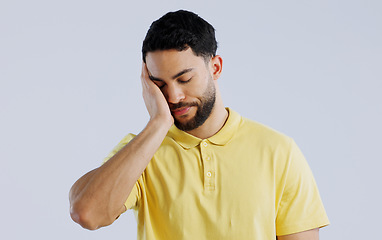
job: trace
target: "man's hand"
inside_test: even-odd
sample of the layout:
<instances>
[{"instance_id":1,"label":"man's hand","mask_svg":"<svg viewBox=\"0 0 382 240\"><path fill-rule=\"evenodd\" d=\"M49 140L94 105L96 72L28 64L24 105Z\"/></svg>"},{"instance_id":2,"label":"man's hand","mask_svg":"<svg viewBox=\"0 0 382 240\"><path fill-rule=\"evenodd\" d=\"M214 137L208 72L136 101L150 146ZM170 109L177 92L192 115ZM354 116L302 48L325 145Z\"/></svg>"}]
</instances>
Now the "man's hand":
<instances>
[{"instance_id":1,"label":"man's hand","mask_svg":"<svg viewBox=\"0 0 382 240\"><path fill-rule=\"evenodd\" d=\"M174 121L167 103L166 99L157 85L149 79L147 67L143 64L141 77L143 89L143 95L147 109L150 115L150 120L144 129L118 152L103 165L87 173L74 183L70 191L71 218L85 228L94 230L113 223L119 215L126 210L124 204L137 181L159 147Z\"/></svg>"},{"instance_id":2,"label":"man's hand","mask_svg":"<svg viewBox=\"0 0 382 240\"><path fill-rule=\"evenodd\" d=\"M142 87L143 93L142 93L145 103L145 104L150 116L150 120L159 119L161 123L168 123L170 127L175 121L172 116L167 102L163 94L159 88L155 83L150 80L147 67L145 63L142 63L142 70L141 77Z\"/></svg>"}]
</instances>

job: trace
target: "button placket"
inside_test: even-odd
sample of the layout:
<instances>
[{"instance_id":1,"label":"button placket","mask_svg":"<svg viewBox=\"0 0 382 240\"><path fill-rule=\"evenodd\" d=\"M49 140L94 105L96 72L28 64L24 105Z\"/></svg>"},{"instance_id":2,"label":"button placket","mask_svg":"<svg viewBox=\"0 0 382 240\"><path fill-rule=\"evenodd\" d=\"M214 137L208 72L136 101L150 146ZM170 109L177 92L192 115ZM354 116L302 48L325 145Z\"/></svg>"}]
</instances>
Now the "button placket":
<instances>
[{"instance_id":1,"label":"button placket","mask_svg":"<svg viewBox=\"0 0 382 240\"><path fill-rule=\"evenodd\" d=\"M201 155L203 163L204 169L203 168L204 176L204 189L209 191L213 191L215 188L215 168L214 159L211 154L212 152L211 146L212 147L211 143L207 142L207 140L203 140L201 143Z\"/></svg>"}]
</instances>

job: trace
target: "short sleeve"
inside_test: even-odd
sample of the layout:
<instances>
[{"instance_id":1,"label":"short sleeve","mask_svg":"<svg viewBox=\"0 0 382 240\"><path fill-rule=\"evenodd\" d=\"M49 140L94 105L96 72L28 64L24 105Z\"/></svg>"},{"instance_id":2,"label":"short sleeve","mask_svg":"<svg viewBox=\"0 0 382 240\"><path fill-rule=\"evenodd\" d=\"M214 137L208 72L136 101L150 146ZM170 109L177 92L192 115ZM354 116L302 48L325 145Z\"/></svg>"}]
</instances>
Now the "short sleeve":
<instances>
[{"instance_id":1,"label":"short sleeve","mask_svg":"<svg viewBox=\"0 0 382 240\"><path fill-rule=\"evenodd\" d=\"M135 184L128 197L124 204L127 210L128 209L129 209L137 207L138 202L140 198L141 193L140 186L141 186L140 182L142 182L142 176L140 176L140 177ZM110 159L118 152L136 136L132 134L129 134L123 138L104 159L103 162L104 163L108 161Z\"/></svg>"},{"instance_id":2,"label":"short sleeve","mask_svg":"<svg viewBox=\"0 0 382 240\"><path fill-rule=\"evenodd\" d=\"M317 186L312 173L302 153L293 140L291 140L291 145L287 162L284 169L285 177L284 185L281 190L282 194L281 200L277 211L276 222L276 233L278 236L296 233L325 226L329 224L329 221L319 194Z\"/></svg>"}]
</instances>

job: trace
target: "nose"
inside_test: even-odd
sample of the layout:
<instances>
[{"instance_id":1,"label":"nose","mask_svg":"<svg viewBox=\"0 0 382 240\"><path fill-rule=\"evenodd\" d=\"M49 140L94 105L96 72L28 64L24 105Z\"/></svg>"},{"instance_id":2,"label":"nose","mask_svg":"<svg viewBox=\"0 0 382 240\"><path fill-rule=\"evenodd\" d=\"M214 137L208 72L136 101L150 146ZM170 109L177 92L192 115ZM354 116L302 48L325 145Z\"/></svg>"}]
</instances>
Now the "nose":
<instances>
[{"instance_id":1,"label":"nose","mask_svg":"<svg viewBox=\"0 0 382 240\"><path fill-rule=\"evenodd\" d=\"M173 104L178 103L184 100L185 99L185 95L182 88L181 87L176 85L177 84L169 84L167 87L165 94L165 96L168 102Z\"/></svg>"}]
</instances>

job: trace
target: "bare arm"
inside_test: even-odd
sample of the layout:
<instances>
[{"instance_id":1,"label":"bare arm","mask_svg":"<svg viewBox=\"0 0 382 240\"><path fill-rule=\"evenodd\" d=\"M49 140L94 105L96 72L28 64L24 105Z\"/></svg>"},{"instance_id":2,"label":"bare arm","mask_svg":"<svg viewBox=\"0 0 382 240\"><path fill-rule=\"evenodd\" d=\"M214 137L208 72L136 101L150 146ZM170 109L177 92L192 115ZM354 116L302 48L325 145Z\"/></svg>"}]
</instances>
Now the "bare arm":
<instances>
[{"instance_id":1,"label":"bare arm","mask_svg":"<svg viewBox=\"0 0 382 240\"><path fill-rule=\"evenodd\" d=\"M318 229L314 229L297 233L288 235L280 236L277 237L278 240L319 240L319 229L317 228Z\"/></svg>"},{"instance_id":2,"label":"bare arm","mask_svg":"<svg viewBox=\"0 0 382 240\"><path fill-rule=\"evenodd\" d=\"M135 183L142 173L159 147L172 124L173 120L167 103L163 95L160 90L148 77L147 69L145 64L143 64L141 78L145 103L150 115L150 120L147 125L140 134L139 134L107 162L101 166L89 172L76 181L70 191L69 197L70 203L70 211L72 219L83 227L92 230L111 224L125 210L124 203L131 191Z\"/></svg>"}]
</instances>

